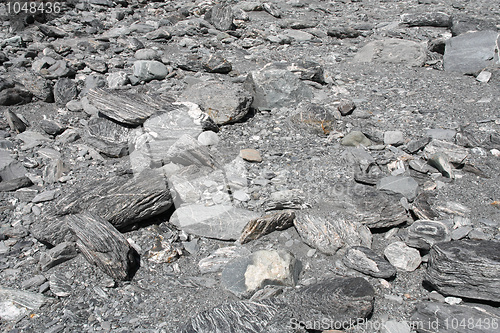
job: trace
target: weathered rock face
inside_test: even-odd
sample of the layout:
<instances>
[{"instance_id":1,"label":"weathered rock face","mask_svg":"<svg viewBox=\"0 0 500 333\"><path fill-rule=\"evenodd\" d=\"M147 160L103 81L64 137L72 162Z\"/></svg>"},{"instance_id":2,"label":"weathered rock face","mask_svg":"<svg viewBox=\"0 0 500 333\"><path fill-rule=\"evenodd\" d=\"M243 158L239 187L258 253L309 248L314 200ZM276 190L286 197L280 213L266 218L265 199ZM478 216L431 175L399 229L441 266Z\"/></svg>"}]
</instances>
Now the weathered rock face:
<instances>
[{"instance_id":1,"label":"weathered rock face","mask_svg":"<svg viewBox=\"0 0 500 333\"><path fill-rule=\"evenodd\" d=\"M500 259L499 255L500 251L500 243L495 241L480 240L472 241L461 240L436 244L431 248L429 264L427 271L426 280L432 284L438 291L444 294L483 300L496 301L500 300Z\"/></svg>"},{"instance_id":2,"label":"weathered rock face","mask_svg":"<svg viewBox=\"0 0 500 333\"><path fill-rule=\"evenodd\" d=\"M422 220L416 221L408 228L408 235L405 243L409 246L425 250L429 250L434 244L442 242L447 242L451 240L451 236L450 232L445 224L441 222L437 221L429 221Z\"/></svg>"},{"instance_id":3,"label":"weathered rock face","mask_svg":"<svg viewBox=\"0 0 500 333\"><path fill-rule=\"evenodd\" d=\"M388 63L419 67L424 64L426 56L424 47L419 43L411 41L398 39L386 39L384 40L374 41L367 44L354 56L354 61L361 62Z\"/></svg>"},{"instance_id":4,"label":"weathered rock face","mask_svg":"<svg viewBox=\"0 0 500 333\"><path fill-rule=\"evenodd\" d=\"M91 263L97 266L114 279L123 280L130 280L138 269L140 260L138 254L134 248L132 248L123 235L116 230L110 223L96 215L90 214L77 214L75 215L68 215L66 219L68 226L77 239L77 244L78 248L87 260Z\"/></svg>"},{"instance_id":5,"label":"weathered rock face","mask_svg":"<svg viewBox=\"0 0 500 333\"><path fill-rule=\"evenodd\" d=\"M236 122L240 120L247 114L252 103L252 96L239 85L230 83L225 81L220 82L204 82L195 84L185 90L179 100L197 103L217 124L221 125Z\"/></svg>"},{"instance_id":6,"label":"weathered rock face","mask_svg":"<svg viewBox=\"0 0 500 333\"><path fill-rule=\"evenodd\" d=\"M253 240L255 240L274 231L279 230L284 230L288 228L293 226L293 221L295 218L295 213L292 211L284 211L282 212L277 212L266 215L251 221L246 225L238 240L239 244L244 244Z\"/></svg>"},{"instance_id":7,"label":"weathered rock face","mask_svg":"<svg viewBox=\"0 0 500 333\"><path fill-rule=\"evenodd\" d=\"M75 188L74 192L61 199L57 204L59 215L74 214L87 211L95 214L110 222L116 228L121 229L131 224L139 222L167 211L172 206L173 202L164 176L157 171L153 170L146 170L135 178L117 177L112 178L105 181L99 181L84 188Z\"/></svg>"},{"instance_id":8,"label":"weathered rock face","mask_svg":"<svg viewBox=\"0 0 500 333\"><path fill-rule=\"evenodd\" d=\"M363 273L374 277L389 278L396 274L396 269L386 260L378 255L369 248L361 246L355 246L347 249L346 253L342 260L345 265Z\"/></svg>"},{"instance_id":9,"label":"weathered rock face","mask_svg":"<svg viewBox=\"0 0 500 333\"><path fill-rule=\"evenodd\" d=\"M465 333L473 331L480 333L490 333L497 332L499 327L500 315L499 309L491 306L480 304L452 305L429 302L420 302L417 306L410 320L420 324L416 328L417 332L422 333L428 332Z\"/></svg>"}]
</instances>

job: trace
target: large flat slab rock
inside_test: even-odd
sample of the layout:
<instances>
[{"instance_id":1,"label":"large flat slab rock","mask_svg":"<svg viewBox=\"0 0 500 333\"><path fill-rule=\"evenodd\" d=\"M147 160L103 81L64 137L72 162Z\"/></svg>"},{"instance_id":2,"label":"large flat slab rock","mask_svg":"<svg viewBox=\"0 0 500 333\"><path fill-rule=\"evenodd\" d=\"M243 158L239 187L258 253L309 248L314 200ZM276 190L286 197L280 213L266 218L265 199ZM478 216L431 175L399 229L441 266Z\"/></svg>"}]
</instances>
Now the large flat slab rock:
<instances>
[{"instance_id":1,"label":"large flat slab rock","mask_svg":"<svg viewBox=\"0 0 500 333\"><path fill-rule=\"evenodd\" d=\"M429 262L425 279L435 287L439 292L443 294L497 302L500 300L500 242L485 240L462 240L435 244L431 249L429 253Z\"/></svg>"},{"instance_id":2,"label":"large flat slab rock","mask_svg":"<svg viewBox=\"0 0 500 333\"><path fill-rule=\"evenodd\" d=\"M426 57L425 47L419 43L407 40L399 39L385 39L370 42L360 49L354 58L354 62L369 63L388 63L405 65L413 67L420 67L424 64Z\"/></svg>"},{"instance_id":3,"label":"large flat slab rock","mask_svg":"<svg viewBox=\"0 0 500 333\"><path fill-rule=\"evenodd\" d=\"M203 237L212 238L223 240L235 240L239 238L246 225L252 220L259 218L261 214L256 212L228 205L221 205L207 206L200 204L193 204L180 207L175 211L170 220L171 223L187 233Z\"/></svg>"},{"instance_id":4,"label":"large flat slab rock","mask_svg":"<svg viewBox=\"0 0 500 333\"><path fill-rule=\"evenodd\" d=\"M498 53L498 40L500 36L498 32L487 30L486 31L468 32L447 40L443 59L444 69L451 72L457 72L465 74L474 74L491 65L499 62Z\"/></svg>"},{"instance_id":5,"label":"large flat slab rock","mask_svg":"<svg viewBox=\"0 0 500 333\"><path fill-rule=\"evenodd\" d=\"M138 269L140 261L139 256L135 249L131 247L126 239L115 227L105 220L96 215L87 213L83 214L69 215L65 218L71 231L76 236L78 248L86 259L92 264L97 266L112 278L119 280L130 280Z\"/></svg>"},{"instance_id":6,"label":"large flat slab rock","mask_svg":"<svg viewBox=\"0 0 500 333\"><path fill-rule=\"evenodd\" d=\"M486 305L480 304L451 305L442 303L424 302L417 303L417 307L409 320L414 323L420 323L415 328L418 333L429 333L433 332L448 333L493 333L498 332L500 325L500 309Z\"/></svg>"},{"instance_id":7,"label":"large flat slab rock","mask_svg":"<svg viewBox=\"0 0 500 333\"><path fill-rule=\"evenodd\" d=\"M105 180L99 180L86 185L77 185L72 192L57 202L58 211L58 215L74 214L82 212L90 212L99 216L113 224L116 228L121 229L131 224L142 221L164 212L172 206L173 202L165 177L157 171L153 170L146 170L136 177L129 178L116 176Z\"/></svg>"}]
</instances>

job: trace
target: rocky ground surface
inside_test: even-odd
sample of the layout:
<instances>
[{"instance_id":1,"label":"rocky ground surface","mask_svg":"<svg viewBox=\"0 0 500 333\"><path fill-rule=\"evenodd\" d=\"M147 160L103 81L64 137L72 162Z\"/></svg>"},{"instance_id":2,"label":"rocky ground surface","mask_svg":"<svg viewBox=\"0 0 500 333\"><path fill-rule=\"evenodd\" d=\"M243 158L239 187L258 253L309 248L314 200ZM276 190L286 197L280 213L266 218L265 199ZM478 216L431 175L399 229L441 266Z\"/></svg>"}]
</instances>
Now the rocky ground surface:
<instances>
[{"instance_id":1,"label":"rocky ground surface","mask_svg":"<svg viewBox=\"0 0 500 333\"><path fill-rule=\"evenodd\" d=\"M3 332L420 332L498 332L500 321L500 162L500 75L499 48L500 8L497 1L442 0L220 1L71 0L43 5L34 14L15 11L14 1L0 3L0 219L0 325Z\"/></svg>"}]
</instances>

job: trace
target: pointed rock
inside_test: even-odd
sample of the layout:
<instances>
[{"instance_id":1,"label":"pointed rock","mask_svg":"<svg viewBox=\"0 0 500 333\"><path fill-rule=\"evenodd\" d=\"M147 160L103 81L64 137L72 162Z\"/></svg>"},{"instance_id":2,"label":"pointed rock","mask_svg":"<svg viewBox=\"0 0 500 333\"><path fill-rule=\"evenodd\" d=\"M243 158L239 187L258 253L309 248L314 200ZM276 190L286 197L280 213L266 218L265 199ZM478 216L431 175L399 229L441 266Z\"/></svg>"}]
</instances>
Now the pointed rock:
<instances>
[{"instance_id":1,"label":"pointed rock","mask_svg":"<svg viewBox=\"0 0 500 333\"><path fill-rule=\"evenodd\" d=\"M251 221L245 226L243 231L238 240L239 244L244 244L253 240L255 240L274 231L279 230L284 230L292 226L293 226L293 221L295 217L295 213L292 211L284 211L268 214L266 215Z\"/></svg>"}]
</instances>

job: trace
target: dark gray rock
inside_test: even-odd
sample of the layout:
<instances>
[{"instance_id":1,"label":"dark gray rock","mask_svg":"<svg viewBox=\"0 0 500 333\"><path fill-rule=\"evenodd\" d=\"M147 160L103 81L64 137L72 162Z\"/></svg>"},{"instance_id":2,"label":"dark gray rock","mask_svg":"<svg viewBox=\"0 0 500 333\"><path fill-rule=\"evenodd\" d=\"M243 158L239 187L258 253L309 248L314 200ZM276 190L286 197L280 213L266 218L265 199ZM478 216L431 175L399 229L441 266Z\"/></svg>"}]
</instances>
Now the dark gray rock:
<instances>
[{"instance_id":1,"label":"dark gray rock","mask_svg":"<svg viewBox=\"0 0 500 333\"><path fill-rule=\"evenodd\" d=\"M31 92L20 88L17 87L13 88L8 88L0 91L0 105L7 106L26 104L30 102L32 98Z\"/></svg>"},{"instance_id":2,"label":"dark gray rock","mask_svg":"<svg viewBox=\"0 0 500 333\"><path fill-rule=\"evenodd\" d=\"M71 295L73 290L72 283L73 285L73 281L69 278L60 272L57 272L50 275L49 280L50 289L54 295L61 297L67 297Z\"/></svg>"},{"instance_id":3,"label":"dark gray rock","mask_svg":"<svg viewBox=\"0 0 500 333\"><path fill-rule=\"evenodd\" d=\"M44 102L52 102L54 98L53 97L52 82L46 79L41 76L36 74L31 71L26 71L20 73L16 75L16 79L29 91L37 98Z\"/></svg>"},{"instance_id":4,"label":"dark gray rock","mask_svg":"<svg viewBox=\"0 0 500 333\"><path fill-rule=\"evenodd\" d=\"M295 217L295 213L292 211L284 211L280 212L271 213L251 221L245 226L238 240L238 243L243 244L257 239L274 231L279 230L284 230L292 226L293 226L293 221Z\"/></svg>"},{"instance_id":5,"label":"dark gray rock","mask_svg":"<svg viewBox=\"0 0 500 333\"><path fill-rule=\"evenodd\" d=\"M426 145L431 141L431 137L424 137L417 139L413 139L407 143L403 149L404 149L410 153L413 154L425 148Z\"/></svg>"},{"instance_id":6,"label":"dark gray rock","mask_svg":"<svg viewBox=\"0 0 500 333\"><path fill-rule=\"evenodd\" d=\"M50 26L45 24L40 24L39 26L38 24L38 29L45 35L48 37L61 38L67 37L67 33L63 30L54 26Z\"/></svg>"},{"instance_id":7,"label":"dark gray rock","mask_svg":"<svg viewBox=\"0 0 500 333\"><path fill-rule=\"evenodd\" d=\"M190 234L199 236L224 240L235 240L239 238L244 228L249 222L258 218L260 214L252 211L227 205L206 206L201 204L195 204L178 207L170 219L171 223Z\"/></svg>"},{"instance_id":8,"label":"dark gray rock","mask_svg":"<svg viewBox=\"0 0 500 333\"><path fill-rule=\"evenodd\" d=\"M328 36L329 36L341 39L350 38L356 38L360 36L362 32L358 30L350 27L330 27L327 32Z\"/></svg>"},{"instance_id":9,"label":"dark gray rock","mask_svg":"<svg viewBox=\"0 0 500 333\"><path fill-rule=\"evenodd\" d=\"M451 235L449 230L447 226L443 223L439 221L419 220L413 223L407 230L408 231L406 240L405 241L408 246L413 247L418 249L429 250L434 244L442 242L449 242L451 239Z\"/></svg>"},{"instance_id":10,"label":"dark gray rock","mask_svg":"<svg viewBox=\"0 0 500 333\"><path fill-rule=\"evenodd\" d=\"M54 120L42 119L39 124L40 126L47 134L55 136L60 134L64 132L66 129L66 127L56 120Z\"/></svg>"},{"instance_id":11,"label":"dark gray rock","mask_svg":"<svg viewBox=\"0 0 500 333\"><path fill-rule=\"evenodd\" d=\"M443 176L449 178L455 178L452 167L449 161L449 158L443 153L438 153L431 155L428 159L428 164L440 171Z\"/></svg>"},{"instance_id":12,"label":"dark gray rock","mask_svg":"<svg viewBox=\"0 0 500 333\"><path fill-rule=\"evenodd\" d=\"M377 184L377 189L391 193L397 193L401 194L411 201L415 199L418 193L418 184L412 177L400 176L389 176L381 179Z\"/></svg>"},{"instance_id":13,"label":"dark gray rock","mask_svg":"<svg viewBox=\"0 0 500 333\"><path fill-rule=\"evenodd\" d=\"M202 63L203 69L208 72L211 73L217 73L226 74L232 71L232 64L228 60L221 56L220 55L212 54L206 61Z\"/></svg>"},{"instance_id":14,"label":"dark gray rock","mask_svg":"<svg viewBox=\"0 0 500 333\"><path fill-rule=\"evenodd\" d=\"M417 197L412 204L410 208L417 218L421 220L434 220L438 218L439 214L434 211L428 201L429 197L430 196L424 193L426 192L424 192Z\"/></svg>"},{"instance_id":15,"label":"dark gray rock","mask_svg":"<svg viewBox=\"0 0 500 333\"><path fill-rule=\"evenodd\" d=\"M139 266L140 261L139 256L135 249L131 247L125 237L115 229L115 227L105 220L93 214L85 213L86 214L69 215L65 218L71 231L77 239L77 246L89 263L96 265L112 278L120 280L131 280Z\"/></svg>"},{"instance_id":16,"label":"dark gray rock","mask_svg":"<svg viewBox=\"0 0 500 333\"><path fill-rule=\"evenodd\" d=\"M73 258L77 255L75 244L72 242L63 242L52 248L46 252L42 253L40 257L39 264L42 271L47 271L47 270Z\"/></svg>"},{"instance_id":17,"label":"dark gray rock","mask_svg":"<svg viewBox=\"0 0 500 333\"><path fill-rule=\"evenodd\" d=\"M359 246L355 246L347 249L347 250L342 260L345 265L351 268L368 275L379 278L390 278L396 275L396 268L383 258L367 247Z\"/></svg>"},{"instance_id":18,"label":"dark gray rock","mask_svg":"<svg viewBox=\"0 0 500 333\"><path fill-rule=\"evenodd\" d=\"M418 333L442 332L445 333L467 333L471 332L484 333L493 333L498 331L500 320L500 310L494 307L482 304L449 305L444 303L424 302L419 302L410 319L412 323L420 323L415 328Z\"/></svg>"},{"instance_id":19,"label":"dark gray rock","mask_svg":"<svg viewBox=\"0 0 500 333\"><path fill-rule=\"evenodd\" d=\"M24 177L16 178L11 180L5 181L0 182L0 192L5 192L14 191L24 187L28 187L34 184L32 182L28 177L22 176Z\"/></svg>"},{"instance_id":20,"label":"dark gray rock","mask_svg":"<svg viewBox=\"0 0 500 333\"><path fill-rule=\"evenodd\" d=\"M350 114L354 111L356 107L355 103L351 100L346 99L342 99L339 101L338 110L342 116L345 116Z\"/></svg>"},{"instance_id":21,"label":"dark gray rock","mask_svg":"<svg viewBox=\"0 0 500 333\"><path fill-rule=\"evenodd\" d=\"M440 12L428 12L426 13L417 13L419 14L408 13L401 15L401 21L402 23L411 27L420 26L448 27L451 27L452 23L452 17L446 13Z\"/></svg>"},{"instance_id":22,"label":"dark gray rock","mask_svg":"<svg viewBox=\"0 0 500 333\"><path fill-rule=\"evenodd\" d=\"M233 11L231 6L226 4L218 4L214 6L206 13L204 18L209 22L217 29L223 31L230 30L234 28L233 22L234 16Z\"/></svg>"},{"instance_id":23,"label":"dark gray rock","mask_svg":"<svg viewBox=\"0 0 500 333\"><path fill-rule=\"evenodd\" d=\"M247 77L244 87L252 93L253 97L252 107L261 110L269 110L276 108L295 105L305 100L310 100L312 97L312 90L306 85L295 75L288 70L280 69L276 69L264 67L263 69L256 71L252 71Z\"/></svg>"},{"instance_id":24,"label":"dark gray rock","mask_svg":"<svg viewBox=\"0 0 500 333\"><path fill-rule=\"evenodd\" d=\"M116 121L127 125L136 126L141 124L151 116L161 110L162 107L171 100L165 96L152 96L145 94L136 94L125 91L108 91L101 89L91 89L88 94L88 99L90 103L97 108L99 112Z\"/></svg>"},{"instance_id":25,"label":"dark gray rock","mask_svg":"<svg viewBox=\"0 0 500 333\"><path fill-rule=\"evenodd\" d=\"M487 67L499 61L496 51L497 43L499 36L498 32L492 31L479 31L466 33L456 37L453 37L447 40L445 52L443 60L445 71L457 72L465 74L475 74Z\"/></svg>"},{"instance_id":26,"label":"dark gray rock","mask_svg":"<svg viewBox=\"0 0 500 333\"><path fill-rule=\"evenodd\" d=\"M55 83L53 92L55 101L58 105L66 105L70 101L76 98L78 93L76 84L75 84L74 80L67 78L61 78Z\"/></svg>"},{"instance_id":27,"label":"dark gray rock","mask_svg":"<svg viewBox=\"0 0 500 333\"><path fill-rule=\"evenodd\" d=\"M461 240L435 244L431 249L429 253L429 261L425 280L435 287L442 294L475 299L494 301L500 300L500 242L484 240L478 240L472 241Z\"/></svg>"},{"instance_id":28,"label":"dark gray rock","mask_svg":"<svg viewBox=\"0 0 500 333\"><path fill-rule=\"evenodd\" d=\"M358 320L366 318L373 310L375 291L371 284L363 278L348 278L341 277L327 279L307 286L300 289L286 301L293 310L294 317L289 318L288 324L296 327L300 324L304 325L303 329L316 330L339 329L339 324L345 329ZM322 324L320 328L312 326L314 322Z\"/></svg>"},{"instance_id":29,"label":"dark gray rock","mask_svg":"<svg viewBox=\"0 0 500 333\"><path fill-rule=\"evenodd\" d=\"M27 172L26 168L18 161L10 155L9 151L0 148L0 180L4 181L8 181L23 177L24 177Z\"/></svg>"},{"instance_id":30,"label":"dark gray rock","mask_svg":"<svg viewBox=\"0 0 500 333\"><path fill-rule=\"evenodd\" d=\"M73 191L57 202L58 211L58 215L74 214L82 212L88 212L93 213L112 223L116 228L121 229L133 223L137 223L167 211L173 204L171 196L164 176L155 170L145 170L140 174L132 178L116 176L107 178L106 180L97 180L85 186L80 185L76 185Z\"/></svg>"},{"instance_id":31,"label":"dark gray rock","mask_svg":"<svg viewBox=\"0 0 500 333\"><path fill-rule=\"evenodd\" d=\"M15 113L8 109L7 108L4 112L5 119L6 119L8 124L12 131L17 132L15 133L20 133L24 132L27 128L27 124L25 124L23 120L18 117Z\"/></svg>"},{"instance_id":32,"label":"dark gray rock","mask_svg":"<svg viewBox=\"0 0 500 333\"><path fill-rule=\"evenodd\" d=\"M121 126L114 122L105 118L91 118L87 125L87 129L90 136L85 138L85 141L101 153L110 157L121 157L127 155L129 151L128 149L129 129L125 127Z\"/></svg>"},{"instance_id":33,"label":"dark gray rock","mask_svg":"<svg viewBox=\"0 0 500 333\"><path fill-rule=\"evenodd\" d=\"M190 102L197 104L214 120L216 124L222 125L239 121L248 113L252 100L252 96L244 89L240 85L224 81L220 82L214 82L210 81L195 84L186 89L181 96L179 100Z\"/></svg>"}]
</instances>

